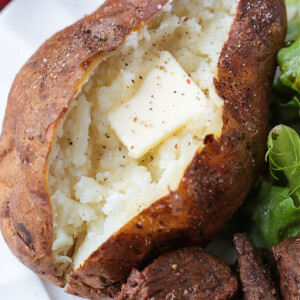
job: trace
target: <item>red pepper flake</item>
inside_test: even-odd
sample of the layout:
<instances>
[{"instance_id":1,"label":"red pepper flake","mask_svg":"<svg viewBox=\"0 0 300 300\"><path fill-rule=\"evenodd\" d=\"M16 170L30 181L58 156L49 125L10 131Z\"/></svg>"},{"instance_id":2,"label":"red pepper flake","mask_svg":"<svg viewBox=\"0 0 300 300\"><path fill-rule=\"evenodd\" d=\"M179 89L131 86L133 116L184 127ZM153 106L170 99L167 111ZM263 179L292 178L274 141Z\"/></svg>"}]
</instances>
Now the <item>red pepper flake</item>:
<instances>
[{"instance_id":1,"label":"red pepper flake","mask_svg":"<svg viewBox=\"0 0 300 300\"><path fill-rule=\"evenodd\" d=\"M133 120L135 123L137 121L137 117L136 116Z\"/></svg>"},{"instance_id":2,"label":"red pepper flake","mask_svg":"<svg viewBox=\"0 0 300 300\"><path fill-rule=\"evenodd\" d=\"M178 149L178 144L175 144L175 149Z\"/></svg>"},{"instance_id":3,"label":"red pepper flake","mask_svg":"<svg viewBox=\"0 0 300 300\"><path fill-rule=\"evenodd\" d=\"M190 84L191 83L190 79L187 79L187 83Z\"/></svg>"}]
</instances>

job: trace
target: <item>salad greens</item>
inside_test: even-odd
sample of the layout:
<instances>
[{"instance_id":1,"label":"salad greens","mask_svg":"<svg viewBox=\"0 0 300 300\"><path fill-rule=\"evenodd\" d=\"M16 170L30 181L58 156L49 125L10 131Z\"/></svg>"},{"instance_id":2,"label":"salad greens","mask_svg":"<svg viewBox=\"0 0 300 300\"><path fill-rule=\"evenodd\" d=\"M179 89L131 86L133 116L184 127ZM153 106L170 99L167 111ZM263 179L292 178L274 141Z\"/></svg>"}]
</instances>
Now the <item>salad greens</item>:
<instances>
[{"instance_id":1,"label":"salad greens","mask_svg":"<svg viewBox=\"0 0 300 300\"><path fill-rule=\"evenodd\" d=\"M300 19L299 17L291 21L291 22L288 27L286 38L286 46L290 46L291 44L295 42L300 35L299 33L300 29ZM299 1L298 4L299 6Z\"/></svg>"},{"instance_id":2,"label":"salad greens","mask_svg":"<svg viewBox=\"0 0 300 300\"><path fill-rule=\"evenodd\" d=\"M257 228L256 231L252 228L250 234L257 244L269 247L276 245L286 237L295 236L300 232L300 208L295 206L293 199L289 195L289 188L274 186L267 182L264 182L261 187L257 196L257 200L252 208L253 210L252 220Z\"/></svg>"},{"instance_id":3,"label":"salad greens","mask_svg":"<svg viewBox=\"0 0 300 300\"><path fill-rule=\"evenodd\" d=\"M268 140L268 146L269 150L267 154L269 158L270 168L273 183L264 181L256 194L255 201L247 208L252 212L250 213L253 225L257 227L256 231L252 230L252 236L255 240L259 239L258 243L263 244L269 247L276 245L284 238L297 235L300 231L300 139L297 132L287 126L279 125L270 132Z\"/></svg>"},{"instance_id":4,"label":"salad greens","mask_svg":"<svg viewBox=\"0 0 300 300\"><path fill-rule=\"evenodd\" d=\"M293 20L299 16L299 0L286 0L287 13L288 19L289 24L290 24L292 20Z\"/></svg>"},{"instance_id":5,"label":"salad greens","mask_svg":"<svg viewBox=\"0 0 300 300\"><path fill-rule=\"evenodd\" d=\"M282 172L287 180L287 185L291 191L291 195L295 194L295 200L299 206L300 200L300 139L296 131L288 127L281 125L279 125L272 130L269 135L268 142L268 146L269 150L267 154L269 156L270 170L271 174L275 180L280 180L276 176L276 172ZM300 224L300 218L299 221Z\"/></svg>"},{"instance_id":6,"label":"salad greens","mask_svg":"<svg viewBox=\"0 0 300 300\"><path fill-rule=\"evenodd\" d=\"M291 88L300 93L300 36L297 40L288 47L287 48L283 48L279 51L278 56L278 62L280 66L282 72L280 78L284 85L285 85Z\"/></svg>"},{"instance_id":7,"label":"salad greens","mask_svg":"<svg viewBox=\"0 0 300 300\"><path fill-rule=\"evenodd\" d=\"M236 231L247 231L256 244L269 247L276 245L285 238L298 235L300 232L300 138L298 134L300 133L300 33L299 0L287 0L287 5L289 18L293 19L290 23L288 29L285 46L279 51L277 59L279 65L274 82L270 112L269 126L274 129L270 131L268 139L268 150L266 155L269 165L269 177L263 179L262 176L257 180L256 184L242 208L238 214L227 227L227 232Z\"/></svg>"}]
</instances>

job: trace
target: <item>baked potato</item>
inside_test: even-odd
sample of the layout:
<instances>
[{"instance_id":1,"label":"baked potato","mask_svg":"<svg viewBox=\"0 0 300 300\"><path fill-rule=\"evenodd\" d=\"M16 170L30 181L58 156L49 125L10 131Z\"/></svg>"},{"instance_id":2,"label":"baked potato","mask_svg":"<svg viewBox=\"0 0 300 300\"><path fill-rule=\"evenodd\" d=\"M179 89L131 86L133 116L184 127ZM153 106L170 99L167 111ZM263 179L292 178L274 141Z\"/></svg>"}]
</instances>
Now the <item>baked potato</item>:
<instances>
[{"instance_id":1,"label":"baked potato","mask_svg":"<svg viewBox=\"0 0 300 300\"><path fill-rule=\"evenodd\" d=\"M137 268L152 256L185 245L206 245L224 226L241 204L248 192L263 160L265 147L270 92L276 64L276 53L283 45L286 28L285 4L283 0L226 1L168 0L108 0L97 11L58 33L44 43L17 74L9 95L0 146L0 203L1 231L12 252L27 266L42 277L74 294L95 299L115 296L133 268Z\"/></svg>"}]
</instances>

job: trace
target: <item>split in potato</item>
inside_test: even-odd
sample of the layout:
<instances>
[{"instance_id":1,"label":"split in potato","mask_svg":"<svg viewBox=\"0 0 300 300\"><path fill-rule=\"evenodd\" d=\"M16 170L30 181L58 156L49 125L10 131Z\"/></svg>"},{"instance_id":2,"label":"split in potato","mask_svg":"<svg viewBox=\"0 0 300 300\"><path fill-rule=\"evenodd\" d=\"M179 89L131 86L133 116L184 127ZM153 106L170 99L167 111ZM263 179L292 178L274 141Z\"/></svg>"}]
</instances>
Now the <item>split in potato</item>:
<instances>
[{"instance_id":1,"label":"split in potato","mask_svg":"<svg viewBox=\"0 0 300 300\"><path fill-rule=\"evenodd\" d=\"M83 264L84 260L114 233L144 209L157 200L168 195L172 191L176 191L187 167L197 151L202 151L204 137L212 133L215 139L219 138L223 126L222 113L223 102L216 93L213 80L216 75L218 59L228 35L236 7L236 2L227 1L208 6L198 1L189 1L190 11L184 1L175 1L164 7L162 11L139 30L131 32L119 49L104 56L80 92L73 101L67 114L58 127L49 158L48 183L53 214L54 234L53 250L58 269L64 271L73 260L75 268ZM149 147L144 154L136 158L132 158L130 145L124 145L113 128L119 125L129 139L140 131L135 148L146 143L152 138L157 139L159 143ZM131 99L142 89L145 90L133 104ZM166 123L171 125L171 130L163 135ZM124 107L122 112L115 116L111 113ZM191 88L195 95L187 95ZM179 98L178 104L175 100L175 96ZM147 89L143 88L146 80ZM175 125L170 123L175 119Z\"/></svg>"}]
</instances>

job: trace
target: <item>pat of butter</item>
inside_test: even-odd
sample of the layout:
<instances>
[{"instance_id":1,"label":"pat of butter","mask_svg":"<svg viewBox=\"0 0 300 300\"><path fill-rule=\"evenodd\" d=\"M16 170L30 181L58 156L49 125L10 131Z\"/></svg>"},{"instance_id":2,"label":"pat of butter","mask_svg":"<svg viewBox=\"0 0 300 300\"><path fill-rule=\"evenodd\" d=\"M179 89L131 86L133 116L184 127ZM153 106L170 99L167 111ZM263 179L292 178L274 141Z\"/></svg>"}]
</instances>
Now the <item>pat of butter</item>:
<instances>
[{"instance_id":1,"label":"pat of butter","mask_svg":"<svg viewBox=\"0 0 300 300\"><path fill-rule=\"evenodd\" d=\"M185 72L180 65L169 52L165 51L160 54L160 57L153 61L153 68L147 75L139 89L132 98L126 102L120 101L119 105L107 114L112 128L117 134L124 145L128 148L129 156L136 159L153 149L168 136L182 127L194 117L202 113L205 109L206 98L204 94Z\"/></svg>"}]
</instances>

